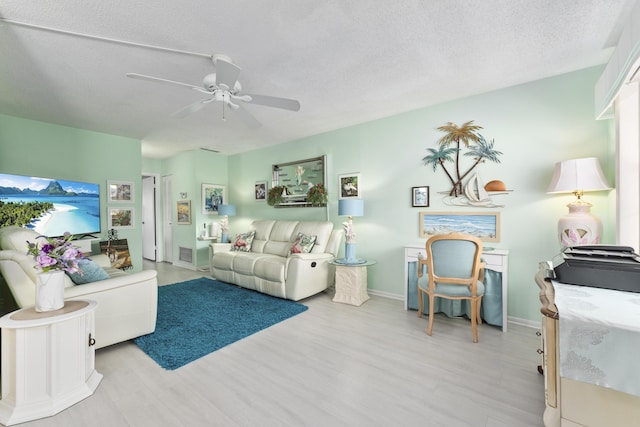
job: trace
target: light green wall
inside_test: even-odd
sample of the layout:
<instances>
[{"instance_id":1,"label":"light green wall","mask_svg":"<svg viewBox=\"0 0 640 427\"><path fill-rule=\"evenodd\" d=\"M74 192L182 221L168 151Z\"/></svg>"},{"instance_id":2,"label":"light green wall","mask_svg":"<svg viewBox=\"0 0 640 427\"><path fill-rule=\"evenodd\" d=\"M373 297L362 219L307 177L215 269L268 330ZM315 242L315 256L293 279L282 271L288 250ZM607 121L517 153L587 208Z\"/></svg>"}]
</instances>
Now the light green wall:
<instances>
[{"instance_id":1,"label":"light green wall","mask_svg":"<svg viewBox=\"0 0 640 427\"><path fill-rule=\"evenodd\" d=\"M445 204L439 192L451 189L444 173L423 166L421 160L443 134L435 129L448 122L461 123L471 120L485 128L479 132L489 140L495 139L495 148L504 153L499 164L485 164L476 169L485 181L501 179L513 193L506 196L496 196L494 200L506 206L487 210L499 212L501 216L501 242L486 245L509 249L509 316L535 321L539 319L538 291L533 279L539 261L550 259L559 252L556 234L557 218L566 212L566 204L572 201L572 195L547 195L546 189L551 179L554 163L565 159L593 156L601 159L607 176L613 185L613 158L610 122L594 120L593 87L602 69L598 67L462 99L230 157L229 179L232 199L239 206L238 215L231 223L231 232L242 232L253 218L325 219L326 210L321 208L277 209L253 200L254 181L270 180L271 165L325 154L327 158L327 181L330 197L328 210L330 219L338 228L345 218L337 216L337 178L339 174L357 172L361 174L361 189L365 204L365 217L353 218L357 237L357 256L378 261L369 270L369 288L384 294L400 296L404 291L403 246L408 243L425 241L418 236L419 211L486 211L481 208L452 207ZM593 212L605 222L604 243L614 243L614 217L608 193L587 194L586 199L594 204ZM431 193L429 208L411 208L411 186L429 185Z\"/></svg>"},{"instance_id":2,"label":"light green wall","mask_svg":"<svg viewBox=\"0 0 640 427\"><path fill-rule=\"evenodd\" d=\"M237 205L239 215L230 219L230 233L244 232L251 220L261 218L315 220L331 219L338 229L345 218L337 216L337 178L339 174L360 172L362 195L365 200L365 216L353 219L357 236L357 255L378 261L369 271L369 287L378 293L401 297L404 287L403 245L424 240L418 237L418 212L460 211L467 212L483 210L447 206L438 192L450 189L445 176L422 165L422 159L442 135L436 128L450 121L459 124L471 120L484 127L481 132L488 140L495 139L496 148L504 153L499 164L482 165L477 170L485 181L501 179L513 193L494 198L506 206L494 210L501 214L501 242L487 245L510 249L509 274L509 316L534 321L539 319L538 291L533 279L539 261L550 259L559 252L556 234L556 219L564 213L573 196L545 194L555 162L571 158L594 156L602 160L605 173L613 186L614 167L613 126L609 121L594 121L593 86L603 69L598 67L458 100L230 157L200 150L184 153L164 161L141 160L140 141L0 115L0 172L48 176L97 182L104 186L108 179L130 180L136 184L135 206L138 222L141 209L141 173L151 173L173 177L173 206L180 192L187 192L192 208L192 225L174 225L174 260L179 246L195 248L195 265L200 268L208 266L206 243L196 239L204 222L218 221L218 217L201 215L201 183L227 185L227 201ZM272 164L327 155L327 181L330 197L328 208L277 209L253 200L255 181L270 181ZM594 204L593 211L605 224L603 243L615 243L615 209L613 193L588 193L585 199ZM119 232L121 237L128 238L136 270L141 267L141 228ZM411 208L410 188L419 185L431 186L430 208ZM106 202L104 193L101 197L103 213L103 235L106 231Z\"/></svg>"},{"instance_id":3,"label":"light green wall","mask_svg":"<svg viewBox=\"0 0 640 427\"><path fill-rule=\"evenodd\" d=\"M141 206L141 144L138 140L17 118L0 114L0 172L32 176L93 182L100 184L101 228L100 240L106 240L107 230L107 210L106 185L108 180L120 180L133 182L135 187L134 200L134 213L135 229L118 230L118 237L128 239L134 272L142 270L141 227L137 226L140 222ZM93 251L99 250L96 243Z\"/></svg>"}]
</instances>

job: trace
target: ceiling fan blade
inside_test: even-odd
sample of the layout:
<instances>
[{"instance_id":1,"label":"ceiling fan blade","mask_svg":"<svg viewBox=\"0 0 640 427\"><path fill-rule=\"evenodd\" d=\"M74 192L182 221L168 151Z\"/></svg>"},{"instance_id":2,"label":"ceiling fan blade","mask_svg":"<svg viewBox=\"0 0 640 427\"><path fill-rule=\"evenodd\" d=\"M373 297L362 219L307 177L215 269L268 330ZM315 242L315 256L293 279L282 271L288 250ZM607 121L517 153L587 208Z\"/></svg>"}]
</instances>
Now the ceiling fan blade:
<instances>
[{"instance_id":1,"label":"ceiling fan blade","mask_svg":"<svg viewBox=\"0 0 640 427\"><path fill-rule=\"evenodd\" d=\"M296 100L263 95L249 94L243 94L252 97L251 103L256 104L277 108L289 110L294 111L299 111L300 107L300 103Z\"/></svg>"},{"instance_id":2,"label":"ceiling fan blade","mask_svg":"<svg viewBox=\"0 0 640 427\"><path fill-rule=\"evenodd\" d=\"M205 100L200 100L188 105L185 107L171 114L173 116L179 118L183 118L200 110L214 99L203 99Z\"/></svg>"},{"instance_id":3,"label":"ceiling fan blade","mask_svg":"<svg viewBox=\"0 0 640 427\"><path fill-rule=\"evenodd\" d=\"M216 84L220 86L224 85L228 89L232 90L234 87L238 77L241 70L240 67L221 57L215 57L216 73Z\"/></svg>"},{"instance_id":4,"label":"ceiling fan blade","mask_svg":"<svg viewBox=\"0 0 640 427\"><path fill-rule=\"evenodd\" d=\"M248 128L253 129L258 128L262 126L253 115L240 105L239 108L234 110L234 114L238 116L238 117Z\"/></svg>"},{"instance_id":5,"label":"ceiling fan blade","mask_svg":"<svg viewBox=\"0 0 640 427\"><path fill-rule=\"evenodd\" d=\"M186 87L200 91L204 91L202 87L194 86L190 84L169 80L161 78L143 75L135 73L127 73L126 76L135 79L143 80L160 83L173 85L178 86Z\"/></svg>"}]
</instances>

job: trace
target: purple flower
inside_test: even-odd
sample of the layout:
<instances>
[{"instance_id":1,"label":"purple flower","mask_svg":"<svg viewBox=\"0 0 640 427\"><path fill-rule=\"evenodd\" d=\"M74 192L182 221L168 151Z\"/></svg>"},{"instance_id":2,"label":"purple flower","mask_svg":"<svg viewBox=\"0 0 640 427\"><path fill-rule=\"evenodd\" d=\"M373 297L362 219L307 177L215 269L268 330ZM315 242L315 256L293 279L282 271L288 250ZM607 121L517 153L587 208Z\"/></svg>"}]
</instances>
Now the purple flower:
<instances>
[{"instance_id":1,"label":"purple flower","mask_svg":"<svg viewBox=\"0 0 640 427\"><path fill-rule=\"evenodd\" d=\"M57 264L57 260L53 258L44 253L39 253L36 258L36 261L40 267L44 268L46 267L50 267L56 264Z\"/></svg>"},{"instance_id":2,"label":"purple flower","mask_svg":"<svg viewBox=\"0 0 640 427\"><path fill-rule=\"evenodd\" d=\"M74 247L68 247L64 252L62 255L62 259L67 260L74 260L79 257L82 257L82 253L76 248Z\"/></svg>"},{"instance_id":3,"label":"purple flower","mask_svg":"<svg viewBox=\"0 0 640 427\"><path fill-rule=\"evenodd\" d=\"M28 254L32 255L37 263L36 268L40 268L43 272L54 270L62 270L70 273L79 272L77 261L85 257L82 252L71 244L72 237L69 233L65 233L64 237L56 238L51 238L44 236L37 237L47 240L39 246L35 243L27 242L28 246Z\"/></svg>"},{"instance_id":4,"label":"purple flower","mask_svg":"<svg viewBox=\"0 0 640 427\"><path fill-rule=\"evenodd\" d=\"M41 246L41 252L46 253L51 253L55 248L56 247L52 244L47 243Z\"/></svg>"}]
</instances>

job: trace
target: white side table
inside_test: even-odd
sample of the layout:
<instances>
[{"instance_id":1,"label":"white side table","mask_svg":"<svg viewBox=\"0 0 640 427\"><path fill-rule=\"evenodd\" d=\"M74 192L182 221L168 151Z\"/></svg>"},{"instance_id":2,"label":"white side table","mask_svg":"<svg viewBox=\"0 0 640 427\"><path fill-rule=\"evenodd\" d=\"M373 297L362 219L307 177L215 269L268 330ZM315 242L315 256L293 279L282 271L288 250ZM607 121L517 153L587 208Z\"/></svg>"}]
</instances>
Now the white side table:
<instances>
[{"instance_id":1,"label":"white side table","mask_svg":"<svg viewBox=\"0 0 640 427\"><path fill-rule=\"evenodd\" d=\"M375 261L369 260L362 263L354 264L346 264L334 260L330 263L336 267L335 278L335 294L332 301L336 302L349 304L357 306L361 305L370 298L367 291L367 267L376 263Z\"/></svg>"},{"instance_id":2,"label":"white side table","mask_svg":"<svg viewBox=\"0 0 640 427\"><path fill-rule=\"evenodd\" d=\"M2 338L1 351L2 393L0 403L0 424L11 425L54 415L85 398L93 394L103 376L95 370L95 318L96 301L79 301L67 301L62 309L49 312L36 312L32 306L8 314L0 318L0 325Z\"/></svg>"}]
</instances>

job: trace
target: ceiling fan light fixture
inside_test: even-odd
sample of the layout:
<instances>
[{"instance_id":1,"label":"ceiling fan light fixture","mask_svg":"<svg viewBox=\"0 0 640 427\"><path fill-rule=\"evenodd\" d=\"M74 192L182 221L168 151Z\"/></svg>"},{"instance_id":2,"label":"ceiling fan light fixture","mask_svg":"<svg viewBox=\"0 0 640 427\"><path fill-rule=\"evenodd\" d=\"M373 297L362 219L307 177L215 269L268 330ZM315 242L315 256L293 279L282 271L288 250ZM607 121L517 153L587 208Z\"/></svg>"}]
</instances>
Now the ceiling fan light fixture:
<instances>
[{"instance_id":1,"label":"ceiling fan light fixture","mask_svg":"<svg viewBox=\"0 0 640 427\"><path fill-rule=\"evenodd\" d=\"M225 113L226 106L235 111L239 118L248 128L255 129L261 125L247 109L243 109L236 101L295 111L299 111L300 103L296 100L265 95L247 94L241 94L242 87L238 79L241 69L231 61L227 55L214 55L210 57L215 66L215 72L204 76L201 87L173 80L127 72L127 77L188 88L207 94L207 98L195 102L179 110L172 115L179 118L183 118L200 110L214 101L222 103L222 120L226 120Z\"/></svg>"}]
</instances>

